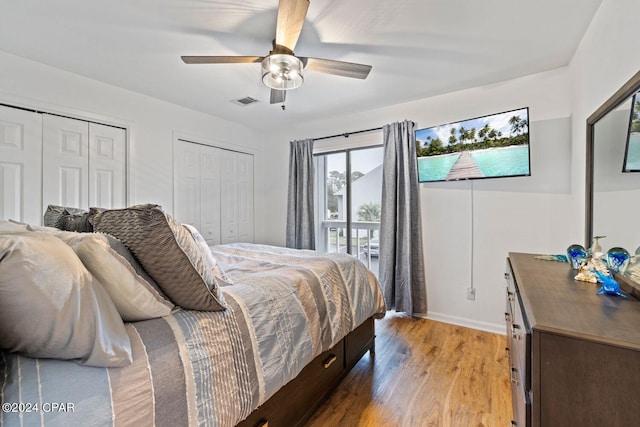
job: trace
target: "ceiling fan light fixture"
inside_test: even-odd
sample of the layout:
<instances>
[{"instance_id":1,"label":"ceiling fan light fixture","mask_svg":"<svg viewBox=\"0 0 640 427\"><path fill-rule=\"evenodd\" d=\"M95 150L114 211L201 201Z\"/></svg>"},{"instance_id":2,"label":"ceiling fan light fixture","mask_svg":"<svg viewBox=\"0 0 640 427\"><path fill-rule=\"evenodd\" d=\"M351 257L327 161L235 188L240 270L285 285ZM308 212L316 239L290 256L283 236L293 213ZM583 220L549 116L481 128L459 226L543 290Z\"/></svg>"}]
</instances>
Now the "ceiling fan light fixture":
<instances>
[{"instance_id":1,"label":"ceiling fan light fixture","mask_svg":"<svg viewBox=\"0 0 640 427\"><path fill-rule=\"evenodd\" d=\"M292 55L286 54L273 54L264 58L262 62L262 79L264 84L270 88L280 90L288 90L300 87L304 81L303 72L304 65L300 59Z\"/></svg>"}]
</instances>

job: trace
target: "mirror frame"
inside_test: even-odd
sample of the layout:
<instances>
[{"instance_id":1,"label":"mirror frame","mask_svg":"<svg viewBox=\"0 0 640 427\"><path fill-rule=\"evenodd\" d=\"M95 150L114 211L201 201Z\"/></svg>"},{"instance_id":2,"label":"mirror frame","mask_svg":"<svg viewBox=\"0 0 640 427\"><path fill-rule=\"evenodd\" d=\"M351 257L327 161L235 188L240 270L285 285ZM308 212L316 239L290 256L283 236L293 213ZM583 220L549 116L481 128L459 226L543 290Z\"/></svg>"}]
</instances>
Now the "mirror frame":
<instances>
[{"instance_id":1,"label":"mirror frame","mask_svg":"<svg viewBox=\"0 0 640 427\"><path fill-rule=\"evenodd\" d=\"M594 125L608 113L618 107L624 101L640 90L640 71L639 71L628 81L588 118L586 124L586 140L587 144L586 157L586 175L585 198L585 209L586 213L585 226L585 248L590 247L593 239L593 176L594 158L593 154L594 150Z\"/></svg>"}]
</instances>

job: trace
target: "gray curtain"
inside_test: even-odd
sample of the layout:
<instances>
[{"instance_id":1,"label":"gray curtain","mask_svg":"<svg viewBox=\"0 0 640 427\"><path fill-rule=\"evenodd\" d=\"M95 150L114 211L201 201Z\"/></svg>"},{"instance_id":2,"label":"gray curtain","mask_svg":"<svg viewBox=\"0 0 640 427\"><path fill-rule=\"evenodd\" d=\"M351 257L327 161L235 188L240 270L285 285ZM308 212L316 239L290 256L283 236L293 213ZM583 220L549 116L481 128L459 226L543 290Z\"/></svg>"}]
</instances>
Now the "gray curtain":
<instances>
[{"instance_id":1,"label":"gray curtain","mask_svg":"<svg viewBox=\"0 0 640 427\"><path fill-rule=\"evenodd\" d=\"M384 125L383 130L384 150L381 218L380 233L379 276L383 288L387 308L412 315L416 313L426 314L427 306L422 240L415 134L415 122L405 121Z\"/></svg>"},{"instance_id":2,"label":"gray curtain","mask_svg":"<svg viewBox=\"0 0 640 427\"><path fill-rule=\"evenodd\" d=\"M314 204L314 193L313 189L314 177L313 152L313 139L290 141L289 179L286 236L286 247L300 249L315 249Z\"/></svg>"}]
</instances>

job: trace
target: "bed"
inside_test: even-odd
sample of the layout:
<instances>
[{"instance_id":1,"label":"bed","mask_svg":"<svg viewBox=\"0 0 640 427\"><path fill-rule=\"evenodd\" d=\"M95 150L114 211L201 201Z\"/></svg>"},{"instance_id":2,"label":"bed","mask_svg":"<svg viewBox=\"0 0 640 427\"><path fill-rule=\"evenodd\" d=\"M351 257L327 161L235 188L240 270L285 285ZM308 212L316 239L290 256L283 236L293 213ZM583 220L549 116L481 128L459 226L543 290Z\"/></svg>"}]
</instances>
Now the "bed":
<instances>
[{"instance_id":1,"label":"bed","mask_svg":"<svg viewBox=\"0 0 640 427\"><path fill-rule=\"evenodd\" d=\"M1 426L28 425L63 426L76 425L117 426L218 426L295 425L306 419L364 353L374 348L373 319L384 316L385 306L377 280L361 262L346 254L329 255L256 244L231 244L207 248L219 272L217 295L224 308L216 311L172 307L169 314L149 319L123 322L130 347L130 362L110 367L90 366L77 358L29 357L19 352L6 350L0 353L0 396L2 401ZM85 233L82 237L66 234L62 240L79 253L77 246L101 233ZM29 230L16 239L34 239L32 232L49 241L43 230ZM0 295L7 288L0 277ZM145 258L132 249L136 259Z\"/></svg>"}]
</instances>

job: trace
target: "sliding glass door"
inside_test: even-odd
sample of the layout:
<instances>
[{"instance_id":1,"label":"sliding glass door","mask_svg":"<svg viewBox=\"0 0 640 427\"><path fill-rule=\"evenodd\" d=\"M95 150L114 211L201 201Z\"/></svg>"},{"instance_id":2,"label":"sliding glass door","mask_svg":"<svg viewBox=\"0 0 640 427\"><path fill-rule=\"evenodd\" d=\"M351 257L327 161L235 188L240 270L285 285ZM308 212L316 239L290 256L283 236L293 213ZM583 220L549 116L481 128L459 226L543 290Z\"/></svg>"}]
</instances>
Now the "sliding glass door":
<instances>
[{"instance_id":1,"label":"sliding glass door","mask_svg":"<svg viewBox=\"0 0 640 427\"><path fill-rule=\"evenodd\" d=\"M380 218L383 150L381 146L364 148L348 149L315 155L316 167L316 235L317 249L322 251L348 253L359 258L377 275L378 271L378 238Z\"/></svg>"}]
</instances>

